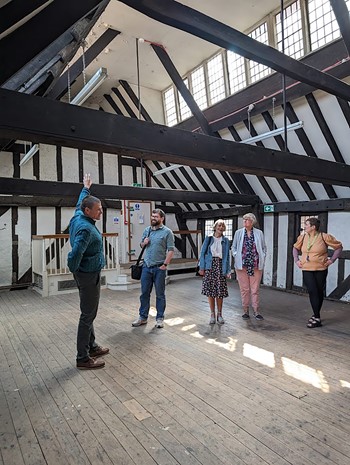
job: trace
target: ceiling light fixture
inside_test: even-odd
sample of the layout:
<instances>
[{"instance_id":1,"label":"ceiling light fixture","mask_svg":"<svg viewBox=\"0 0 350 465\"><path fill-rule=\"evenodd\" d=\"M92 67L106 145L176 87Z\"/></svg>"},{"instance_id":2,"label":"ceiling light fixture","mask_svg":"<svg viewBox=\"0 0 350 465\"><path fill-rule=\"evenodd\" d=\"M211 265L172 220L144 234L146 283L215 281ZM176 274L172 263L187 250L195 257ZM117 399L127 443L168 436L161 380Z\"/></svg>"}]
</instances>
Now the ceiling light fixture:
<instances>
[{"instance_id":1,"label":"ceiling light fixture","mask_svg":"<svg viewBox=\"0 0 350 465\"><path fill-rule=\"evenodd\" d=\"M284 133L285 129L284 126L271 131L255 136L245 140L239 141L239 143L252 144ZM174 164L161 169L156 171L152 174L155 176L174 170L183 166L179 164ZM286 130L288 131L300 129L303 125L303 121L300 121L287 125Z\"/></svg>"},{"instance_id":2,"label":"ceiling light fixture","mask_svg":"<svg viewBox=\"0 0 350 465\"><path fill-rule=\"evenodd\" d=\"M102 83L107 77L107 72L106 68L100 68L93 76L84 86L78 94L74 97L70 103L74 105L82 105L87 99Z\"/></svg>"},{"instance_id":3,"label":"ceiling light fixture","mask_svg":"<svg viewBox=\"0 0 350 465\"><path fill-rule=\"evenodd\" d=\"M106 68L100 68L93 76L84 86L79 93L75 96L73 100L68 103L75 105L82 105L93 92L100 86L107 76L107 72ZM23 165L27 162L36 154L39 149L39 144L34 144L28 152L24 156L20 161L19 166Z\"/></svg>"}]
</instances>

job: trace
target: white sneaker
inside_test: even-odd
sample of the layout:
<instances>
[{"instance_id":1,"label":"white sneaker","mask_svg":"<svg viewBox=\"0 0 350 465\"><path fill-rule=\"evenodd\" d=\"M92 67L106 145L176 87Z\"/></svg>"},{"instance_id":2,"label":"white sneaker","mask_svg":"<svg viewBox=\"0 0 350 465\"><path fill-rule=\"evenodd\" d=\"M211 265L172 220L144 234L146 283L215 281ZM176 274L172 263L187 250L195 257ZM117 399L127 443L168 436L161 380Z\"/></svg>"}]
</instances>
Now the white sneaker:
<instances>
[{"instance_id":1,"label":"white sneaker","mask_svg":"<svg viewBox=\"0 0 350 465\"><path fill-rule=\"evenodd\" d=\"M164 319L162 318L158 319L156 321L155 327L158 328L163 328L164 326Z\"/></svg>"}]
</instances>

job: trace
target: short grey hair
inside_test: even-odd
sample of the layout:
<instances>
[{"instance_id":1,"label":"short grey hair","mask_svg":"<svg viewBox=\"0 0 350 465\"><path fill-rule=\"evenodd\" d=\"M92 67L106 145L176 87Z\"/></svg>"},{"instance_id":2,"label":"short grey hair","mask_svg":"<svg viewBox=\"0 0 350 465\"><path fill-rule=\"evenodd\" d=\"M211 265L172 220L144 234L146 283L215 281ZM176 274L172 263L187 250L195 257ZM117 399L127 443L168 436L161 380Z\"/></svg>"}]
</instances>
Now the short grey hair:
<instances>
[{"instance_id":1,"label":"short grey hair","mask_svg":"<svg viewBox=\"0 0 350 465\"><path fill-rule=\"evenodd\" d=\"M81 209L85 214L85 208L87 208L91 209L94 205L94 204L102 202L100 200L100 199L91 195L88 195L88 196L84 198L81 204Z\"/></svg>"},{"instance_id":2,"label":"short grey hair","mask_svg":"<svg viewBox=\"0 0 350 465\"><path fill-rule=\"evenodd\" d=\"M252 221L254 226L255 225L257 224L257 220L255 215L252 213L248 213L243 216L243 219L248 219Z\"/></svg>"}]
</instances>

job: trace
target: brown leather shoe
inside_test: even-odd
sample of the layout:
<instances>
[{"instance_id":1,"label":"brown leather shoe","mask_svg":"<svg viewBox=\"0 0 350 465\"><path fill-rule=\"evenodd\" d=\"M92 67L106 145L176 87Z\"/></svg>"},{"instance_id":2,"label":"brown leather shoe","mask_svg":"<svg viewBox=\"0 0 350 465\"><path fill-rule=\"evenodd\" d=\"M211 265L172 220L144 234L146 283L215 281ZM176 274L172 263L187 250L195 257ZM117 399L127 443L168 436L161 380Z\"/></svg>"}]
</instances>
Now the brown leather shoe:
<instances>
[{"instance_id":1,"label":"brown leather shoe","mask_svg":"<svg viewBox=\"0 0 350 465\"><path fill-rule=\"evenodd\" d=\"M79 361L77 361L76 365L78 369L84 370L95 369L103 368L105 366L105 362L102 360L97 360L94 358L90 358L86 361L85 362Z\"/></svg>"},{"instance_id":2,"label":"brown leather shoe","mask_svg":"<svg viewBox=\"0 0 350 465\"><path fill-rule=\"evenodd\" d=\"M89 351L89 353L90 357L94 357L95 358L103 356L109 353L109 348L104 348L100 346L98 346L94 349Z\"/></svg>"}]
</instances>

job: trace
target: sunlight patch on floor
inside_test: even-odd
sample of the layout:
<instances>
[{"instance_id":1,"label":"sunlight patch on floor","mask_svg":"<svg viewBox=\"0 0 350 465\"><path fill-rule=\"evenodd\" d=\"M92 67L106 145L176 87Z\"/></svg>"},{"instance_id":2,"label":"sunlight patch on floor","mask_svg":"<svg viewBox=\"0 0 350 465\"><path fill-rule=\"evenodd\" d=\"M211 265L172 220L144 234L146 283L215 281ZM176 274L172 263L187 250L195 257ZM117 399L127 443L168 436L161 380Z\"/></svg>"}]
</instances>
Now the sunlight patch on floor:
<instances>
[{"instance_id":1,"label":"sunlight patch on floor","mask_svg":"<svg viewBox=\"0 0 350 465\"><path fill-rule=\"evenodd\" d=\"M340 383L341 387L349 388L350 390L350 382L344 381L345 380L340 380Z\"/></svg>"},{"instance_id":2,"label":"sunlight patch on floor","mask_svg":"<svg viewBox=\"0 0 350 465\"><path fill-rule=\"evenodd\" d=\"M195 331L195 332L189 334L192 336L196 338L202 339L203 337L204 339L204 335L200 334L200 332L199 331Z\"/></svg>"},{"instance_id":3,"label":"sunlight patch on floor","mask_svg":"<svg viewBox=\"0 0 350 465\"><path fill-rule=\"evenodd\" d=\"M184 322L184 318L176 317L177 318L165 319L165 323L169 326L174 326L182 324Z\"/></svg>"},{"instance_id":4,"label":"sunlight patch on floor","mask_svg":"<svg viewBox=\"0 0 350 465\"><path fill-rule=\"evenodd\" d=\"M275 360L274 353L260 348L244 342L243 347L243 356L248 358L271 368L275 368Z\"/></svg>"},{"instance_id":5,"label":"sunlight patch on floor","mask_svg":"<svg viewBox=\"0 0 350 465\"><path fill-rule=\"evenodd\" d=\"M322 371L320 371L284 357L281 358L284 371L287 375L299 380L303 382L311 385L321 390L326 393L329 393L329 386L323 375Z\"/></svg>"},{"instance_id":6,"label":"sunlight patch on floor","mask_svg":"<svg viewBox=\"0 0 350 465\"><path fill-rule=\"evenodd\" d=\"M217 341L216 339L207 339L206 343L214 345L229 351L232 352L236 350L237 340L230 337L228 337L229 341L224 343L224 342Z\"/></svg>"},{"instance_id":7,"label":"sunlight patch on floor","mask_svg":"<svg viewBox=\"0 0 350 465\"><path fill-rule=\"evenodd\" d=\"M196 327L196 324L190 324L192 325L188 325L181 328L182 331L188 331Z\"/></svg>"}]
</instances>

